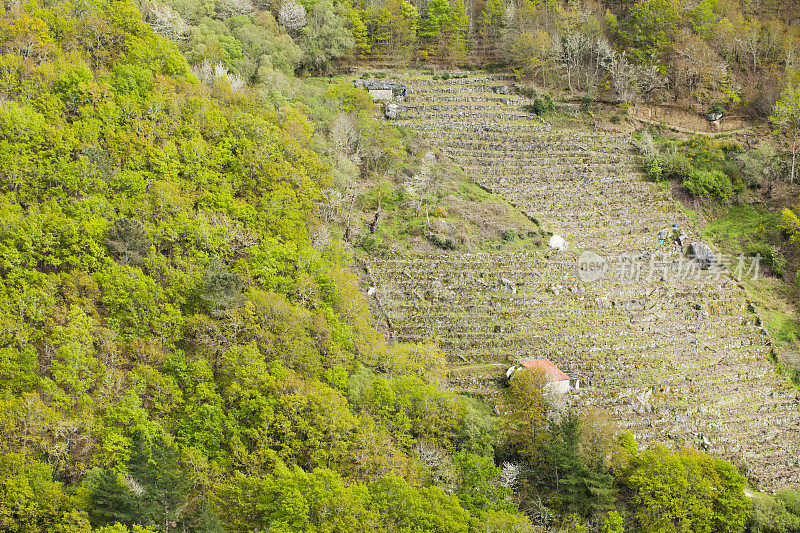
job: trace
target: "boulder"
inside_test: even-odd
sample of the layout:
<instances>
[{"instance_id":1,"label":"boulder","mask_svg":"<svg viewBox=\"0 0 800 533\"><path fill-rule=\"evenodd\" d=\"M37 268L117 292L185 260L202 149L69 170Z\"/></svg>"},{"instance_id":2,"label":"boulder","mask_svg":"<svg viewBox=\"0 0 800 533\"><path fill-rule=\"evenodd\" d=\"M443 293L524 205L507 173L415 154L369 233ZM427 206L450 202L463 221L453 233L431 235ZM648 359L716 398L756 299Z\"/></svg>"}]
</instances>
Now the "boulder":
<instances>
[{"instance_id":1,"label":"boulder","mask_svg":"<svg viewBox=\"0 0 800 533\"><path fill-rule=\"evenodd\" d=\"M559 249L557 250L562 251L567 250L568 244L561 236L557 235L553 235L549 240L548 245L552 248Z\"/></svg>"},{"instance_id":2,"label":"boulder","mask_svg":"<svg viewBox=\"0 0 800 533\"><path fill-rule=\"evenodd\" d=\"M387 103L384 109L384 114L387 119L392 120L396 120L400 117L401 107L398 103Z\"/></svg>"},{"instance_id":3,"label":"boulder","mask_svg":"<svg viewBox=\"0 0 800 533\"><path fill-rule=\"evenodd\" d=\"M495 92L498 94L504 95L508 95L512 94L512 89L509 85L506 85L495 88Z\"/></svg>"},{"instance_id":4,"label":"boulder","mask_svg":"<svg viewBox=\"0 0 800 533\"><path fill-rule=\"evenodd\" d=\"M702 242L693 242L689 247L689 257L697 261L700 266L700 268L704 270L709 268L716 262L717 258L711 248L706 244Z\"/></svg>"}]
</instances>

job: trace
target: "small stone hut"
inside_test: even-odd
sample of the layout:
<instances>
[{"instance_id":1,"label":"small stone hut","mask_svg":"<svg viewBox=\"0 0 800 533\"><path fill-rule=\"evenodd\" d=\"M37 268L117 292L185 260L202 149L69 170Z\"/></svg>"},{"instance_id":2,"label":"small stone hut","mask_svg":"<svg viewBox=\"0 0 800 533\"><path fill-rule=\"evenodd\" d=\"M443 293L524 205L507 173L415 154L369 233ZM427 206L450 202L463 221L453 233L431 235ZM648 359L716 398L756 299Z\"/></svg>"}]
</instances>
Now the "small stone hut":
<instances>
[{"instance_id":1,"label":"small stone hut","mask_svg":"<svg viewBox=\"0 0 800 533\"><path fill-rule=\"evenodd\" d=\"M391 101L393 98L393 90L391 84L385 81L375 80L359 81L356 86L361 86L366 90L375 101Z\"/></svg>"}]
</instances>

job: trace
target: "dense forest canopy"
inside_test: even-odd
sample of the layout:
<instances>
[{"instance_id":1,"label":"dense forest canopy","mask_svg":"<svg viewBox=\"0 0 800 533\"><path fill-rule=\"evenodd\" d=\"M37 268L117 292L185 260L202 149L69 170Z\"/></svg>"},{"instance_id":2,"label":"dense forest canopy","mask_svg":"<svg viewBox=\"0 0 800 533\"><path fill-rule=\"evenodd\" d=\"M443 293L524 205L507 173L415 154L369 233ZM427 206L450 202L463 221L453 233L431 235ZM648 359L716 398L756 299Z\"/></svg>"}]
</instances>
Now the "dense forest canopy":
<instances>
[{"instance_id":1,"label":"dense forest canopy","mask_svg":"<svg viewBox=\"0 0 800 533\"><path fill-rule=\"evenodd\" d=\"M231 531L535 531L536 524L621 531L624 525L652 531L766 531L778 520L797 531L800 513L794 491L761 498L755 508L744 495L745 480L730 464L695 451L640 450L628 435L618 438L601 413L553 418L538 375L513 380L504 397L510 416L495 417L486 404L443 388L444 356L431 344L386 344L349 269L352 252L343 236L356 181L413 164L422 152L412 134L372 121L373 105L366 93L348 84L308 84L294 74L332 72L335 60L391 51L399 57L461 58L476 51L489 59L508 49L524 75L548 78L564 56L555 54L552 42L606 43L608 56L582 52L561 75L578 90L599 82L605 67L662 76L672 69L676 34L701 47L715 42L720 19L755 25L755 6L705 1L688 12L665 0L622 3L600 18L597 7L530 2L519 6L440 1L352 5L328 0L272 2L175 0L137 4L130 0L5 1L0 26L0 529L18 532ZM732 45L727 66L761 71L794 61L789 14L764 4L753 49Z\"/></svg>"},{"instance_id":2,"label":"dense forest canopy","mask_svg":"<svg viewBox=\"0 0 800 533\"><path fill-rule=\"evenodd\" d=\"M714 103L747 104L749 111L766 116L777 98L784 72L800 67L800 6L796 1L684 0L626 0L618 2L538 0L506 1L496 0L397 0L322 2L226 0L213 2L171 0L143 5L147 18L158 32L182 43L191 62L220 62L247 81L268 81L274 71L299 70L312 73L330 73L337 58L388 64L434 61L444 65L495 64L514 68L518 74L548 85L593 93L599 96L631 102L640 97L648 99L666 87L675 98L688 98L697 105L709 106ZM257 26L284 31L267 38L246 22L248 18Z\"/></svg>"}]
</instances>

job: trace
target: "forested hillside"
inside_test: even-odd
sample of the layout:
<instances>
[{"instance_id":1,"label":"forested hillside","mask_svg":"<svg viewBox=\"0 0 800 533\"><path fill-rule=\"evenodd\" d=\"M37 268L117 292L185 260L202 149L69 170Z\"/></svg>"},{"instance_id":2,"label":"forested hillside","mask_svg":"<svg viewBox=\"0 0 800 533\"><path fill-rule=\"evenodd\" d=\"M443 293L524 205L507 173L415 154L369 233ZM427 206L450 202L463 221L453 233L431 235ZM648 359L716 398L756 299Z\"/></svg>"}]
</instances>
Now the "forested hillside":
<instances>
[{"instance_id":1,"label":"forested hillside","mask_svg":"<svg viewBox=\"0 0 800 533\"><path fill-rule=\"evenodd\" d=\"M387 529L428 522L440 531L465 530L478 520L513 521L501 488L492 489L494 430L484 407L439 389L442 357L430 346L385 345L375 332L353 275L346 272L348 254L334 238L310 237L322 189L334 180L326 142L296 107L256 96L225 75L214 76L211 88L200 83L175 45L152 31L131 1L15 5L3 14L2 94L2 292L0 528L12 531L82 531L116 524L199 531ZM468 511L453 492L436 487L434 474L416 450L426 447L448 458L459 491L483 490L469 476L483 478L490 495ZM365 98L351 87L319 92L320 114L357 110Z\"/></svg>"},{"instance_id":2,"label":"forested hillside","mask_svg":"<svg viewBox=\"0 0 800 533\"><path fill-rule=\"evenodd\" d=\"M388 344L379 333L351 267L353 247L386 249L392 235L446 242L410 223L376 235L364 230L376 205L402 221L444 189L409 192L398 181L409 167L467 181L410 132L375 122L372 99L349 83L310 83L295 75L332 73L337 61L389 45L377 38L368 12L396 9L412 22L392 25L410 44L390 48L401 54L499 53L488 44L504 38L509 7L465 7L464 3L367 7L328 1L277 4L232 0L135 4L132 0L5 1L0 19L0 502L0 530L13 532L240 531L530 532L546 528L576 531L762 531L800 529L796 492L745 498L745 478L726 462L693 450L640 449L629 435L619 433L602 413L558 415L542 392L542 376L529 372L504 391L496 417L490 405L444 387L445 356L432 344ZM489 226L462 216L463 246L537 246L535 225L499 199L464 182L447 196L489 206L502 222ZM530 8L545 13L570 13L554 3ZM530 241L502 238L510 232L530 237ZM450 28L473 27L460 38Z\"/></svg>"}]
</instances>

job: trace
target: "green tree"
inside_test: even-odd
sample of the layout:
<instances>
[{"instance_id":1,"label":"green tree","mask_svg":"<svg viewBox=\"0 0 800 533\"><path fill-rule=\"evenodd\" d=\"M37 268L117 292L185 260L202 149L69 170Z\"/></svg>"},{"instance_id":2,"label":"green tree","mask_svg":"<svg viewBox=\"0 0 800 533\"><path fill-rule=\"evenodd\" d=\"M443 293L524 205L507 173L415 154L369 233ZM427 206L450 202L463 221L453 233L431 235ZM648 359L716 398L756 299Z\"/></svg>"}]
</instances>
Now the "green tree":
<instances>
[{"instance_id":1,"label":"green tree","mask_svg":"<svg viewBox=\"0 0 800 533\"><path fill-rule=\"evenodd\" d=\"M136 522L142 525L169 528L168 524L176 524L184 518L188 485L188 481L185 474L181 468L178 448L160 435L148 440L142 433L135 435L133 449L128 467L130 482L137 497Z\"/></svg>"},{"instance_id":2,"label":"green tree","mask_svg":"<svg viewBox=\"0 0 800 533\"><path fill-rule=\"evenodd\" d=\"M440 54L446 55L453 23L453 15L452 8L447 0L432 0L428 2L425 15L421 22L419 32L420 37L432 43L437 47Z\"/></svg>"},{"instance_id":3,"label":"green tree","mask_svg":"<svg viewBox=\"0 0 800 533\"><path fill-rule=\"evenodd\" d=\"M499 44L500 36L503 26L505 7L505 3L501 0L487 0L484 5L477 22L478 27L482 38L484 51L486 53Z\"/></svg>"},{"instance_id":4,"label":"green tree","mask_svg":"<svg viewBox=\"0 0 800 533\"><path fill-rule=\"evenodd\" d=\"M300 67L311 73L320 74L327 74L331 72L333 66L332 61L345 56L355 45L353 35L347 28L347 13L343 13L343 7L333 3L329 0L321 0L309 11L308 23L301 32L299 43L304 52Z\"/></svg>"},{"instance_id":5,"label":"green tree","mask_svg":"<svg viewBox=\"0 0 800 533\"><path fill-rule=\"evenodd\" d=\"M356 9L350 9L348 13L348 23L354 39L356 53L363 56L369 54L371 49L367 28Z\"/></svg>"},{"instance_id":6,"label":"green tree","mask_svg":"<svg viewBox=\"0 0 800 533\"><path fill-rule=\"evenodd\" d=\"M630 8L628 19L621 27L620 35L627 45L628 54L630 58L639 63L644 64L657 63L670 49L680 21L680 11L678 3L674 0L640 0Z\"/></svg>"},{"instance_id":7,"label":"green tree","mask_svg":"<svg viewBox=\"0 0 800 533\"><path fill-rule=\"evenodd\" d=\"M673 453L662 445L657 445L641 454L634 454L631 458L629 474L625 478L625 483L632 492L636 517L644 532L686 531L697 532L735 532L743 530L749 511L749 505L744 492L745 480L730 464L690 450Z\"/></svg>"},{"instance_id":8,"label":"green tree","mask_svg":"<svg viewBox=\"0 0 800 533\"><path fill-rule=\"evenodd\" d=\"M708 41L714 37L715 27L718 17L716 12L717 4L717 0L702 0L694 8L689 11L689 15L694 31Z\"/></svg>"},{"instance_id":9,"label":"green tree","mask_svg":"<svg viewBox=\"0 0 800 533\"><path fill-rule=\"evenodd\" d=\"M147 254L150 247L150 242L142 224L138 221L123 217L115 220L108 233L105 241L110 251L120 265L139 265Z\"/></svg>"},{"instance_id":10,"label":"green tree","mask_svg":"<svg viewBox=\"0 0 800 533\"><path fill-rule=\"evenodd\" d=\"M218 317L223 316L225 312L236 308L244 303L244 296L242 292L245 283L238 274L232 271L218 258L214 256L209 263L203 275L203 296L207 309L212 316Z\"/></svg>"},{"instance_id":11,"label":"green tree","mask_svg":"<svg viewBox=\"0 0 800 533\"><path fill-rule=\"evenodd\" d=\"M606 470L601 458L589 458L595 462L587 464L581 453L581 420L575 412L569 410L562 417L559 423L551 429L551 438L546 445L546 455L555 488L562 497L568 510L587 516L609 509L615 501L614 479Z\"/></svg>"},{"instance_id":12,"label":"green tree","mask_svg":"<svg viewBox=\"0 0 800 533\"><path fill-rule=\"evenodd\" d=\"M609 511L604 520L601 529L601 533L624 533L624 523L623 519L621 515L615 511Z\"/></svg>"},{"instance_id":13,"label":"green tree","mask_svg":"<svg viewBox=\"0 0 800 533\"><path fill-rule=\"evenodd\" d=\"M39 461L28 462L23 455L15 453L2 453L0 457L0 529L13 533L43 533L53 531L68 531L78 533L89 533L91 527L84 511L77 509L64 491L61 483L54 481L51 467Z\"/></svg>"},{"instance_id":14,"label":"green tree","mask_svg":"<svg viewBox=\"0 0 800 533\"><path fill-rule=\"evenodd\" d=\"M753 506L751 514L749 518L746 531L749 533L792 533L800 531L800 516L789 511L786 506L783 500L775 496L764 494L755 494L752 499Z\"/></svg>"},{"instance_id":15,"label":"green tree","mask_svg":"<svg viewBox=\"0 0 800 533\"><path fill-rule=\"evenodd\" d=\"M470 24L466 6L463 0L455 0L452 9L452 28L450 40L450 48L455 62L462 62L466 60L467 56L469 42L468 35Z\"/></svg>"},{"instance_id":16,"label":"green tree","mask_svg":"<svg viewBox=\"0 0 800 533\"><path fill-rule=\"evenodd\" d=\"M789 138L789 143L791 154L791 168L790 183L794 182L796 172L797 160L797 152L800 141L800 71L791 72L787 77L786 88L783 90L770 118L771 122L782 131L786 133Z\"/></svg>"},{"instance_id":17,"label":"green tree","mask_svg":"<svg viewBox=\"0 0 800 533\"><path fill-rule=\"evenodd\" d=\"M491 458L479 456L462 450L453 456L453 460L457 468L459 477L458 488L456 493L465 508L476 515L481 511L493 510L507 510L511 507L508 499L511 491L499 485L498 480L500 473L500 468L496 466Z\"/></svg>"},{"instance_id":18,"label":"green tree","mask_svg":"<svg viewBox=\"0 0 800 533\"><path fill-rule=\"evenodd\" d=\"M512 377L508 388L504 394L504 400L506 412L504 423L508 441L524 458L533 463L538 463L542 459L541 451L549 436L547 429L546 418L548 407L544 394L546 379L542 371L531 370L517 371Z\"/></svg>"},{"instance_id":19,"label":"green tree","mask_svg":"<svg viewBox=\"0 0 800 533\"><path fill-rule=\"evenodd\" d=\"M128 526L132 525L137 521L138 513L138 503L136 494L121 482L119 473L111 468L93 471L84 482L91 487L88 502L88 515L93 527L97 528L113 525L117 523Z\"/></svg>"}]
</instances>

